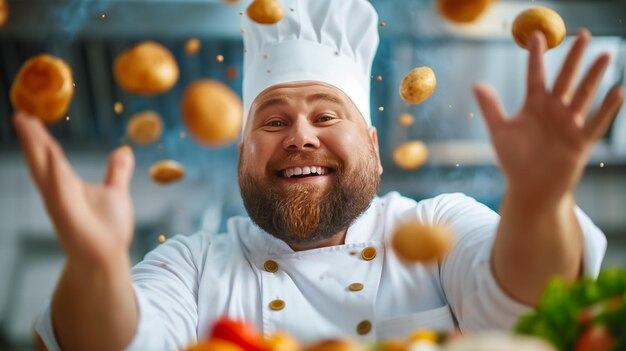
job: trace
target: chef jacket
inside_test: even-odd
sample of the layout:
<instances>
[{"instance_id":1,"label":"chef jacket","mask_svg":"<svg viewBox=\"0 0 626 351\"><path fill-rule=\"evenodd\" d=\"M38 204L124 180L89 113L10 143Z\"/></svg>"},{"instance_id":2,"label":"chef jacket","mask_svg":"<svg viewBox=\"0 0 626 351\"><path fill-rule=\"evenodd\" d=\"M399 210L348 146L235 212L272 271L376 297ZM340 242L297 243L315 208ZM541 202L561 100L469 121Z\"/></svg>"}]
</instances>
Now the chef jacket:
<instances>
[{"instance_id":1,"label":"chef jacket","mask_svg":"<svg viewBox=\"0 0 626 351\"><path fill-rule=\"evenodd\" d=\"M517 319L532 308L514 301L499 287L490 268L489 259L499 219L498 213L460 193L446 194L418 202L393 192L381 197L376 197L365 212L348 227L345 244L295 252L284 242L263 231L247 217L229 218L226 234L200 232L194 235L173 237L146 255L145 259L133 268L133 284L139 307L139 325L127 350L178 350L207 337L214 320L225 315L252 323L266 335L279 330L288 331L305 343L317 339L341 336L364 341L406 337L417 328L470 331L490 329L511 329ZM456 235L456 244L440 263L414 263L401 261L390 247L390 236L399 222L413 219L429 224L447 224ZM606 237L580 209L576 207L576 214L584 236L584 275L597 276L606 248ZM48 305L37 320L36 329L50 351L60 350L55 339Z\"/></svg>"}]
</instances>

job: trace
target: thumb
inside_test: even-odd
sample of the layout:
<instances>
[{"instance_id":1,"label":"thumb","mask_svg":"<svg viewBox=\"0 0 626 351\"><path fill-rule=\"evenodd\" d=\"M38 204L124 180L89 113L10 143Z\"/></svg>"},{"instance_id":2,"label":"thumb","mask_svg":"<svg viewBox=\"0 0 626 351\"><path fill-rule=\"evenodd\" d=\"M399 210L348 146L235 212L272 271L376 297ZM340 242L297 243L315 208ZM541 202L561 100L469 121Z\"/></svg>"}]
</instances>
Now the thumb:
<instances>
[{"instance_id":1,"label":"thumb","mask_svg":"<svg viewBox=\"0 0 626 351\"><path fill-rule=\"evenodd\" d=\"M125 145L114 150L109 157L105 182L105 185L117 188L123 190L127 190L131 181L135 162L132 150L129 146Z\"/></svg>"},{"instance_id":2,"label":"thumb","mask_svg":"<svg viewBox=\"0 0 626 351\"><path fill-rule=\"evenodd\" d=\"M491 133L492 132L505 121L505 116L497 95L490 86L480 82L473 87L473 91L483 116L488 127Z\"/></svg>"}]
</instances>

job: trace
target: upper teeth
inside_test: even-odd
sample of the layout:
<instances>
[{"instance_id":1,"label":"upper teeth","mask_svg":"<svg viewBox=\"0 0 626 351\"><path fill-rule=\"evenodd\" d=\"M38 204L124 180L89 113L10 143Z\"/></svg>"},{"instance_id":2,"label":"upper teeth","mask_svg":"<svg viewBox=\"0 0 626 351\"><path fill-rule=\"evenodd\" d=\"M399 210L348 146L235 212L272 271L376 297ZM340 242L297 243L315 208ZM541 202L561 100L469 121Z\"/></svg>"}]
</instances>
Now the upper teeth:
<instances>
[{"instance_id":1,"label":"upper teeth","mask_svg":"<svg viewBox=\"0 0 626 351\"><path fill-rule=\"evenodd\" d=\"M328 169L324 167L316 166L306 166L304 167L296 167L285 169L283 172L283 176L287 178L289 178L295 175L306 175L314 173L319 175L323 175L327 173L328 173Z\"/></svg>"}]
</instances>

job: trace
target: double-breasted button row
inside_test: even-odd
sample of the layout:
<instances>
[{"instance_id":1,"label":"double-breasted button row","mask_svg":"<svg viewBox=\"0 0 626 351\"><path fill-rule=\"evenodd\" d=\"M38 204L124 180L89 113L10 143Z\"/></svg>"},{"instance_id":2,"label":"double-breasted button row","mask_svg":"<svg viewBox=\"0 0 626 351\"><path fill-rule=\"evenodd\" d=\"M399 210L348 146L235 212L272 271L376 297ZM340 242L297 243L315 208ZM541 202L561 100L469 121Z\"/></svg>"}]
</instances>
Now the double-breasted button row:
<instances>
[{"instance_id":1,"label":"double-breasted button row","mask_svg":"<svg viewBox=\"0 0 626 351\"><path fill-rule=\"evenodd\" d=\"M372 327L371 321L363 320L357 324L356 330L359 335L366 335L371 331ZM369 246L361 250L361 258L366 261L371 261L376 257L377 253L376 248ZM269 309L273 311L280 311L284 309L286 305L284 300L279 299L274 299L268 305ZM279 264L273 260L266 260L263 265L264 270L271 273L277 272L279 268ZM350 292L357 292L363 290L364 286L363 284L354 282L347 287Z\"/></svg>"}]
</instances>

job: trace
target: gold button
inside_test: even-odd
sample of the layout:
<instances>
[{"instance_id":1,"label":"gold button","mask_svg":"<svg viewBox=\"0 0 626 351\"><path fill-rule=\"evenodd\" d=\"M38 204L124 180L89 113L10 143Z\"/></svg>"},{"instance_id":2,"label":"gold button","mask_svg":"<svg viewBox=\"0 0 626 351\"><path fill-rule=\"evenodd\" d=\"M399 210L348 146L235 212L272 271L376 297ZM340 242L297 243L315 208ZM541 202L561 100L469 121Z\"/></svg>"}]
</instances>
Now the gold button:
<instances>
[{"instance_id":1,"label":"gold button","mask_svg":"<svg viewBox=\"0 0 626 351\"><path fill-rule=\"evenodd\" d=\"M361 321L357 326L357 332L359 335L363 335L368 334L371 330L371 328L372 326L370 321L364 320L365 321Z\"/></svg>"},{"instance_id":2,"label":"gold button","mask_svg":"<svg viewBox=\"0 0 626 351\"><path fill-rule=\"evenodd\" d=\"M370 246L363 249L361 253L361 256L364 260L369 261L375 258L376 256L376 250L375 248Z\"/></svg>"},{"instance_id":3,"label":"gold button","mask_svg":"<svg viewBox=\"0 0 626 351\"><path fill-rule=\"evenodd\" d=\"M278 311L282 310L285 306L285 302L283 300L277 299L272 301L271 301L269 305L269 308L274 311Z\"/></svg>"},{"instance_id":4,"label":"gold button","mask_svg":"<svg viewBox=\"0 0 626 351\"><path fill-rule=\"evenodd\" d=\"M268 272L274 273L275 272L278 270L278 263L272 260L267 260L264 264L264 269Z\"/></svg>"},{"instance_id":5,"label":"gold button","mask_svg":"<svg viewBox=\"0 0 626 351\"><path fill-rule=\"evenodd\" d=\"M359 283L353 283L348 286L348 289L353 292L360 291L363 289L363 284Z\"/></svg>"}]
</instances>

